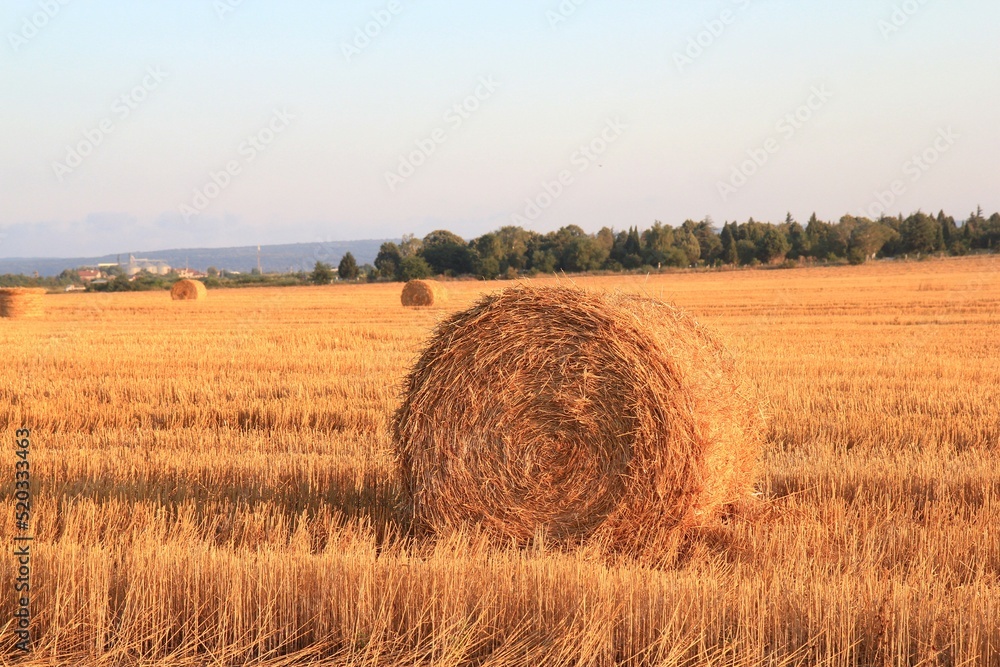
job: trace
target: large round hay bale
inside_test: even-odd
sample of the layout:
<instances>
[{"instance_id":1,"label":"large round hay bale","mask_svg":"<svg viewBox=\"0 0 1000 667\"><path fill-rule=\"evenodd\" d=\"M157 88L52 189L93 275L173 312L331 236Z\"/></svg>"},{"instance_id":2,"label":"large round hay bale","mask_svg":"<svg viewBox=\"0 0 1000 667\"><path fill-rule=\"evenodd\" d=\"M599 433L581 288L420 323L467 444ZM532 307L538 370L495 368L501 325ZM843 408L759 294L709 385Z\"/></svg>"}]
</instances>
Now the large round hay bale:
<instances>
[{"instance_id":1,"label":"large round hay bale","mask_svg":"<svg viewBox=\"0 0 1000 667\"><path fill-rule=\"evenodd\" d=\"M401 294L401 302L403 306L412 307L428 307L442 304L447 298L447 292L438 281L414 279L407 282L404 287Z\"/></svg>"},{"instance_id":2,"label":"large round hay bale","mask_svg":"<svg viewBox=\"0 0 1000 667\"><path fill-rule=\"evenodd\" d=\"M7 318L23 318L40 317L44 312L43 296L48 292L45 288L0 288L0 317Z\"/></svg>"},{"instance_id":3,"label":"large round hay bale","mask_svg":"<svg viewBox=\"0 0 1000 667\"><path fill-rule=\"evenodd\" d=\"M183 279L175 282L171 289L171 298L174 300L200 300L206 298L207 294L207 290L204 284L200 281L188 279Z\"/></svg>"},{"instance_id":4,"label":"large round hay bale","mask_svg":"<svg viewBox=\"0 0 1000 667\"><path fill-rule=\"evenodd\" d=\"M596 537L617 548L643 550L677 534L676 529L709 523L727 506L751 495L760 449L759 408L747 392L732 359L722 346L689 316L667 303L637 296L596 294L573 288L520 286L484 297L476 305L442 322L407 378L404 400L394 417L393 433L407 499L411 502L415 527L431 529L475 523L500 537L524 541L540 534L569 543Z\"/></svg>"}]
</instances>

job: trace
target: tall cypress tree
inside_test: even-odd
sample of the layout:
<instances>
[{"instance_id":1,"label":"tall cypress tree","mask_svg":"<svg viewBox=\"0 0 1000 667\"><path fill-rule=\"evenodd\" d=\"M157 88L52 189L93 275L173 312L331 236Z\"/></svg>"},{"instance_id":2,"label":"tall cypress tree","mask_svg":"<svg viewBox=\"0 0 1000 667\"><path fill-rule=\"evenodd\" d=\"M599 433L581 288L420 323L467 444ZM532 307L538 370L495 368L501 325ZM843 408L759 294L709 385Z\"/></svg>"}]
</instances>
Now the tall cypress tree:
<instances>
[{"instance_id":1,"label":"tall cypress tree","mask_svg":"<svg viewBox=\"0 0 1000 667\"><path fill-rule=\"evenodd\" d=\"M723 227L721 234L722 252L722 260L727 264L737 264L739 259L736 244L735 234L727 221ZM735 226L735 221L732 225Z\"/></svg>"},{"instance_id":2,"label":"tall cypress tree","mask_svg":"<svg viewBox=\"0 0 1000 667\"><path fill-rule=\"evenodd\" d=\"M627 240L625 244L625 250L627 255L641 255L641 242L637 227L633 227L629 229Z\"/></svg>"}]
</instances>

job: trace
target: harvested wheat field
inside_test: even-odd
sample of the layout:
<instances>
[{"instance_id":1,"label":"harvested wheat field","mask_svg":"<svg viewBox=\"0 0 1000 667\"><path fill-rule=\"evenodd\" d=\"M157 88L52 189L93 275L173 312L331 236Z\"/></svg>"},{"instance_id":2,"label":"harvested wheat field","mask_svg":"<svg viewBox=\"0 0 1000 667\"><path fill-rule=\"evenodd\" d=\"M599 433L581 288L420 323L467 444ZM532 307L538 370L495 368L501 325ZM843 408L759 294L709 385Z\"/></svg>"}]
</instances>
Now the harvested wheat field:
<instances>
[{"instance_id":1,"label":"harvested wheat field","mask_svg":"<svg viewBox=\"0 0 1000 667\"><path fill-rule=\"evenodd\" d=\"M315 664L348 665L1000 665L1000 257L810 269L537 280L530 284L636 294L679 305L727 347L766 407L758 507L705 520L668 545L655 565L596 543L568 544L544 533L504 543L484 527L457 526L427 534L412 530L408 498L394 448L392 427L408 375L438 324L509 283L456 282L447 309L402 308L397 284L216 291L199 308L178 310L159 293L71 294L46 296L46 319L0 323L0 421L11 452L16 428L31 427L32 515L32 653L24 659L14 650L11 626L3 627L0 662L25 664L170 665ZM10 554L0 560L0 628L13 617L16 563ZM13 472L1 488L0 534L15 534ZM615 417L583 401L572 407L599 432ZM445 429L475 416L431 414Z\"/></svg>"}]
</instances>

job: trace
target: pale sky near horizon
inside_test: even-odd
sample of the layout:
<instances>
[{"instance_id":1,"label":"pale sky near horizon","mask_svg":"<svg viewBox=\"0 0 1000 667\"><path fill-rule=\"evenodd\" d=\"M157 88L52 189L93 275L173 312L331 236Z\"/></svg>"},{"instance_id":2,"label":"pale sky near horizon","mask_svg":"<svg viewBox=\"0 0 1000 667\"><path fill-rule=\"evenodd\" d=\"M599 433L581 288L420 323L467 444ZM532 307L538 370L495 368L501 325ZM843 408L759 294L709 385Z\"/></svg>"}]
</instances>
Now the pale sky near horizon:
<instances>
[{"instance_id":1,"label":"pale sky near horizon","mask_svg":"<svg viewBox=\"0 0 1000 667\"><path fill-rule=\"evenodd\" d=\"M782 221L787 211L803 222L814 211L824 220L888 209L889 213L944 210L962 219L979 204L989 212L1000 210L996 150L1000 145L1000 59L995 48L1000 2L957 0L726 0L677 3L558 0L461 3L436 1L184 0L153 4L106 0L6 0L0 10L0 257L81 256L154 249L400 237L445 228L469 238L514 222L542 232L576 223L588 231L697 219Z\"/></svg>"}]
</instances>

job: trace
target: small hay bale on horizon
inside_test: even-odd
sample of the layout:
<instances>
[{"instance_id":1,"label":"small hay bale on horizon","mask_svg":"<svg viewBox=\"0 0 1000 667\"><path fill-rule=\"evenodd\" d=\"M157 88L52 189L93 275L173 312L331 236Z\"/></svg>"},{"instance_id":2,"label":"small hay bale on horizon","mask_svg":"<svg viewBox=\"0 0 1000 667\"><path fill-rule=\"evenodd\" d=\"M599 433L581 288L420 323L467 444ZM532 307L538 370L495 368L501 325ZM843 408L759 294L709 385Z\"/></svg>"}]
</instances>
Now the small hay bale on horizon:
<instances>
[{"instance_id":1,"label":"small hay bale on horizon","mask_svg":"<svg viewBox=\"0 0 1000 667\"><path fill-rule=\"evenodd\" d=\"M729 507L751 499L761 448L760 411L728 351L692 318L666 302L624 294L598 294L574 288L519 286L492 294L440 324L406 380L404 399L393 419L393 438L404 490L416 530L437 530L473 524L500 538L525 543L541 533L561 543L599 542L626 553L653 554L670 545L678 530L711 525Z\"/></svg>"},{"instance_id":2,"label":"small hay bale on horizon","mask_svg":"<svg viewBox=\"0 0 1000 667\"><path fill-rule=\"evenodd\" d=\"M404 287L401 294L401 304L406 307L427 307L440 305L447 300L447 292L441 283L431 280L414 279L407 282Z\"/></svg>"},{"instance_id":3,"label":"small hay bale on horizon","mask_svg":"<svg viewBox=\"0 0 1000 667\"><path fill-rule=\"evenodd\" d=\"M197 280L183 279L175 282L170 291L172 300L201 300L207 298L207 289L203 283Z\"/></svg>"},{"instance_id":4,"label":"small hay bale on horizon","mask_svg":"<svg viewBox=\"0 0 1000 667\"><path fill-rule=\"evenodd\" d=\"M44 313L44 304L42 300L47 293L46 288L19 288L0 288L0 317L13 319L41 317Z\"/></svg>"}]
</instances>

